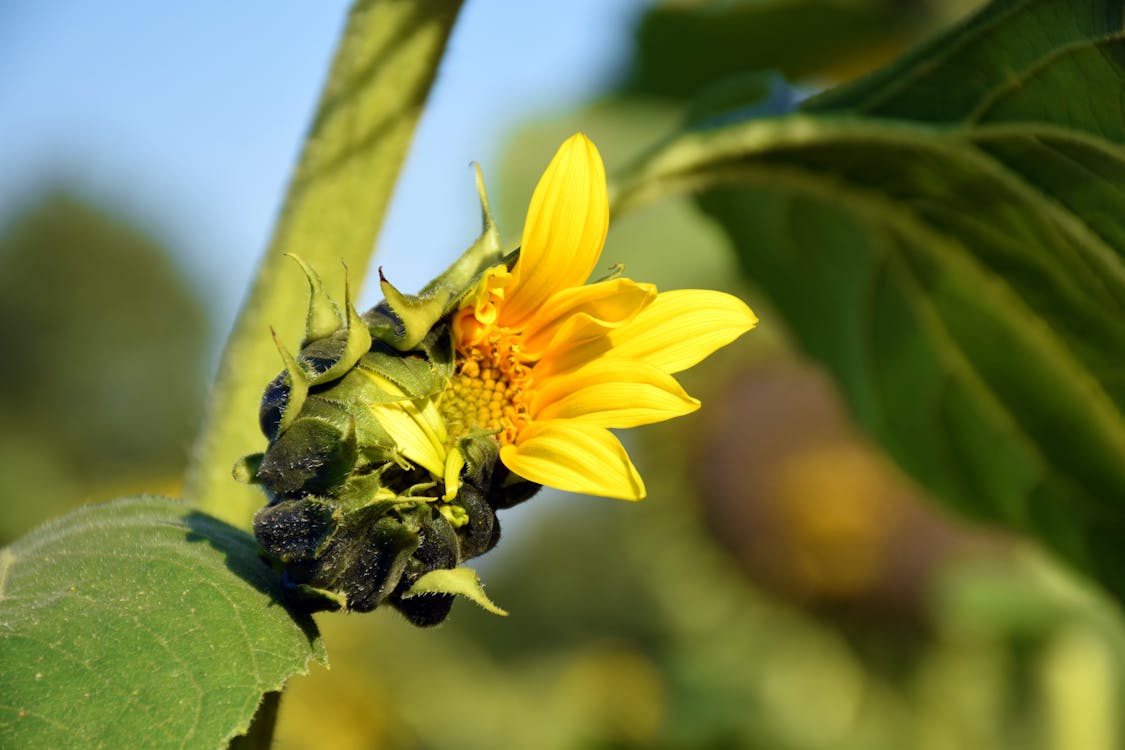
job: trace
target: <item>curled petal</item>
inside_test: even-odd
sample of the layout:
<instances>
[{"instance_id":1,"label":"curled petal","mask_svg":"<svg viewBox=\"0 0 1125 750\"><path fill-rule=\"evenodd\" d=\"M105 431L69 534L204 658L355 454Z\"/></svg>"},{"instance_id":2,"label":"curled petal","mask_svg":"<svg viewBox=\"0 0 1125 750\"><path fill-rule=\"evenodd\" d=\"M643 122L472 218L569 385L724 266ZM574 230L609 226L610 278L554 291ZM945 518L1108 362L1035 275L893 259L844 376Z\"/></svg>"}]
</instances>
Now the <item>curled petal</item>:
<instances>
[{"instance_id":1,"label":"curled petal","mask_svg":"<svg viewBox=\"0 0 1125 750\"><path fill-rule=\"evenodd\" d=\"M588 424L558 420L532 423L522 430L516 444L501 447L500 459L508 469L527 480L566 491L632 500L642 499L646 494L643 482L620 442L606 429Z\"/></svg>"},{"instance_id":2,"label":"curled petal","mask_svg":"<svg viewBox=\"0 0 1125 750\"><path fill-rule=\"evenodd\" d=\"M511 275L503 265L487 269L476 286L466 297L461 306L454 314L452 319L455 342L462 347L469 347L477 345L483 340L491 326L495 323L499 315L499 307L502 303L506 285L511 281Z\"/></svg>"},{"instance_id":3,"label":"curled petal","mask_svg":"<svg viewBox=\"0 0 1125 750\"><path fill-rule=\"evenodd\" d=\"M512 271L511 295L501 309L501 325L515 329L521 328L540 306L557 291L583 284L598 261L608 228L608 202L604 164L594 144L584 134L575 134L561 146L537 185L529 207L523 234L519 258Z\"/></svg>"},{"instance_id":4,"label":"curled petal","mask_svg":"<svg viewBox=\"0 0 1125 750\"><path fill-rule=\"evenodd\" d=\"M628 322L657 297L655 285L642 284L623 278L562 290L551 296L537 312L525 331L523 342L524 353L531 359L538 359L545 352L559 345L561 339L573 343L595 337Z\"/></svg>"}]
</instances>

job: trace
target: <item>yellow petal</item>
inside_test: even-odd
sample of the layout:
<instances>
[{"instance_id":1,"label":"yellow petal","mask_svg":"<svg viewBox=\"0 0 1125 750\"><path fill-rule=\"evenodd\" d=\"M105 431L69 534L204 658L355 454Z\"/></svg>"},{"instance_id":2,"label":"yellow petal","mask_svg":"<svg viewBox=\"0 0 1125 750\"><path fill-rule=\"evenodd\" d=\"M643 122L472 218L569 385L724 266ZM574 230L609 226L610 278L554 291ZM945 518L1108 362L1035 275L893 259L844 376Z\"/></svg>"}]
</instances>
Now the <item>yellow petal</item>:
<instances>
[{"instance_id":1,"label":"yellow petal","mask_svg":"<svg viewBox=\"0 0 1125 750\"><path fill-rule=\"evenodd\" d=\"M398 386L385 377L364 369L359 369L362 374L378 383L381 389L392 396L402 396L401 400L370 404L370 408L375 418L395 442L397 448L406 459L419 466L423 467L436 477L444 477L447 459L445 445L447 435L444 422L435 403L431 399L409 400Z\"/></svg>"},{"instance_id":2,"label":"yellow petal","mask_svg":"<svg viewBox=\"0 0 1125 750\"><path fill-rule=\"evenodd\" d=\"M476 286L464 299L460 308L454 313L452 321L453 325L454 341L459 347L468 347L480 345L499 316L499 307L504 297L504 287L511 281L511 275L504 265L488 268Z\"/></svg>"},{"instance_id":3,"label":"yellow petal","mask_svg":"<svg viewBox=\"0 0 1125 750\"><path fill-rule=\"evenodd\" d=\"M563 342L536 366L543 375L573 370L601 357L642 360L667 373L675 373L688 369L755 326L759 320L740 299L728 294L706 290L675 290L662 293L627 324L607 332L606 336L568 346Z\"/></svg>"},{"instance_id":4,"label":"yellow petal","mask_svg":"<svg viewBox=\"0 0 1125 750\"><path fill-rule=\"evenodd\" d=\"M649 284L639 284L629 279L621 278L562 290L551 296L540 308L528 323L523 341L523 354L537 360L541 354L557 344L553 341L557 335L573 344L604 333L631 320L657 297L656 286Z\"/></svg>"},{"instance_id":5,"label":"yellow petal","mask_svg":"<svg viewBox=\"0 0 1125 750\"><path fill-rule=\"evenodd\" d=\"M688 369L755 326L758 320L751 310L738 298L728 294L707 290L675 290L661 294L631 322L611 333L613 357L642 359L669 374Z\"/></svg>"},{"instance_id":6,"label":"yellow petal","mask_svg":"<svg viewBox=\"0 0 1125 750\"><path fill-rule=\"evenodd\" d=\"M441 418L432 402L428 402L420 409L416 402L405 401L375 404L371 408L375 417L395 442L398 449L409 461L426 469L437 478L444 475L446 458L443 440L435 429Z\"/></svg>"},{"instance_id":7,"label":"yellow petal","mask_svg":"<svg viewBox=\"0 0 1125 750\"><path fill-rule=\"evenodd\" d=\"M607 428L625 428L658 422L684 415L699 408L699 401L689 396L674 378L655 367L640 361L608 358L598 360L576 371L551 378L536 387L536 395L532 405L533 418L537 420L571 419Z\"/></svg>"},{"instance_id":8,"label":"yellow petal","mask_svg":"<svg viewBox=\"0 0 1125 750\"><path fill-rule=\"evenodd\" d=\"M511 292L501 311L501 323L507 327L520 329L537 309L556 291L583 284L595 266L602 250L608 226L608 204L604 164L594 144L582 134L575 134L561 146L538 183L529 206L518 260L512 271L513 279L508 288Z\"/></svg>"},{"instance_id":9,"label":"yellow petal","mask_svg":"<svg viewBox=\"0 0 1125 750\"><path fill-rule=\"evenodd\" d=\"M508 469L527 480L566 491L632 500L642 499L646 495L643 483L622 445L608 430L592 425L566 421L550 421L531 424L522 430L516 444L501 447L500 459Z\"/></svg>"},{"instance_id":10,"label":"yellow petal","mask_svg":"<svg viewBox=\"0 0 1125 750\"><path fill-rule=\"evenodd\" d=\"M456 498L461 486L461 473L466 463L464 455L460 448L454 447L448 451L445 462L444 474L445 493L442 500L449 502Z\"/></svg>"}]
</instances>

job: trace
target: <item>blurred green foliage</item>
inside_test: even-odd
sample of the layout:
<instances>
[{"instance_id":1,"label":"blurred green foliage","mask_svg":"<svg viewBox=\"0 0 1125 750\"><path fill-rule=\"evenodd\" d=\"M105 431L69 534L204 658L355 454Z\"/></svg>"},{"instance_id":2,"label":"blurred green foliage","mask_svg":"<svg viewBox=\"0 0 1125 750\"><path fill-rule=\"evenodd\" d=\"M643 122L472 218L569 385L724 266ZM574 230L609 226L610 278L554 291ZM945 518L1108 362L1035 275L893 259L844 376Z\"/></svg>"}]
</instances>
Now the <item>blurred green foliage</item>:
<instances>
[{"instance_id":1,"label":"blurred green foliage","mask_svg":"<svg viewBox=\"0 0 1125 750\"><path fill-rule=\"evenodd\" d=\"M1033 536L1122 596L1121 534L1125 528L1125 405L1120 352L1124 351L1125 239L1112 216L1125 212L1117 185L1125 171L1121 150L1125 125L1116 97L1125 78L1122 4L1110 1L1086 4L1003 0L868 77L812 98L794 115L764 118L751 111L689 128L663 145L626 182L648 196L677 188L704 191L699 202L727 233L746 273L768 293L802 347L834 375L859 421L909 473L949 506ZM1081 107L1062 106L1069 96L1082 99Z\"/></svg>"},{"instance_id":2,"label":"blurred green foliage","mask_svg":"<svg viewBox=\"0 0 1125 750\"><path fill-rule=\"evenodd\" d=\"M290 747L421 747L883 749L1109 750L1121 745L1125 633L1118 608L1018 539L959 526L923 504L924 496L858 434L827 378L803 360L770 300L739 270L727 237L688 200L670 200L636 210L613 224L602 266L624 261L628 276L667 287L712 287L738 292L754 306L763 323L747 340L685 378L685 386L705 404L699 415L640 431L634 450L651 495L642 505L613 504L589 498L546 496L536 500L544 515L498 548L488 593L513 613L502 623L460 606L441 630L418 634L393 617L320 620L335 663L332 672L293 682L284 704L278 740ZM537 173L558 142L580 128L598 142L612 173L699 110L686 94L724 89L721 76L754 74L758 49L791 50L809 59L775 64L808 80L850 76L865 51L872 66L913 33L932 27L951 6L885 3L886 17L849 41L816 42L816 5L826 18L877 4L779 1L656 5L641 23L641 50L625 85L578 112L561 113L515 134L500 182L498 215L506 237L516 232ZM788 12L800 5L809 23L733 25L743 15Z\"/></svg>"},{"instance_id":3,"label":"blurred green foliage","mask_svg":"<svg viewBox=\"0 0 1125 750\"><path fill-rule=\"evenodd\" d=\"M66 191L54 191L33 202L0 230L0 317L5 365L0 370L0 490L7 511L0 518L0 542L7 542L36 523L81 503L143 488L173 490L178 484L202 405L208 323L202 303L160 243L131 223Z\"/></svg>"},{"instance_id":4,"label":"blurred green foliage","mask_svg":"<svg viewBox=\"0 0 1125 750\"><path fill-rule=\"evenodd\" d=\"M855 432L824 375L798 355L778 312L743 273L724 233L685 199L645 207L614 223L602 265L624 261L628 276L667 287L712 287L736 292L750 301L763 323L749 338L683 379L705 407L690 419L640 430L631 446L651 493L641 505L544 493L528 515L517 509L501 515L507 533L485 574L489 595L513 614L503 620L459 604L446 626L421 632L388 610L365 616L320 616L333 669L291 681L282 703L279 748L761 748L765 750L976 750L1111 750L1125 742L1125 633L1119 609L1019 540L961 527L923 506L921 493ZM913 37L973 3L842 0L757 0L656 5L641 22L635 65L621 88L579 112L560 113L515 135L500 180L500 224L506 238L517 237L530 188L555 147L574 130L585 130L599 144L613 172L693 115L692 95L767 65L808 84L846 78L885 59ZM163 388L172 373L199 372L184 321L202 321L190 303L153 329L125 314L110 326L93 322L106 306L154 312L129 295L155 271L91 297L79 290L114 266L151 263L117 256L124 239L94 242L108 222L100 216L69 235L74 274L51 265L43 248L62 246L62 240L30 242L49 273L8 283L11 238L0 244L0 320L49 331L47 312L65 308L53 325L86 333L18 339L48 368L52 341L65 340L91 362L134 361L126 345L147 341L172 361L169 341L182 343L180 365L165 372L156 357L144 358L149 386L116 379L106 405ZM0 498L76 497L102 462L70 457L89 440L59 437L78 416L52 399L69 388L85 388L80 368L47 376L42 412L31 409L32 374L0 389L0 419L20 427L0 447ZM130 422L154 451L166 422L145 418L155 407L138 399ZM152 305L167 309L184 300L166 288ZM72 281L47 293L43 280L58 273ZM46 219L35 231L50 237L66 223ZM122 439L105 467L135 451ZM31 469L40 483L8 489Z\"/></svg>"},{"instance_id":5,"label":"blurred green foliage","mask_svg":"<svg viewBox=\"0 0 1125 750\"><path fill-rule=\"evenodd\" d=\"M461 0L354 0L316 111L271 238L226 345L188 469L183 493L184 501L248 531L261 499L257 488L243 484L230 486L230 465L259 449L261 436L257 420L246 418L257 411L263 385L276 375L278 364L275 342L263 332L272 327L285 343L295 340L305 321L304 307L293 302L304 296L307 283L293 270L292 253L316 268L328 289L341 289L350 278L351 289L359 289L374 249L374 243L461 5Z\"/></svg>"},{"instance_id":6,"label":"blurred green foliage","mask_svg":"<svg viewBox=\"0 0 1125 750\"><path fill-rule=\"evenodd\" d=\"M648 431L642 467L652 493L643 505L612 504L593 498L550 496L536 499L545 508L535 527L503 542L488 592L513 612L501 621L459 604L446 626L420 632L388 612L365 618L324 617L319 620L333 658L333 670L293 681L283 701L277 741L284 747L567 748L756 748L775 750L942 748L1070 750L1116 747L1122 698L1116 679L1125 663L1120 617L1113 607L1026 550L998 554L946 571L919 603L921 618L905 630L898 615L854 607L862 626L842 629L838 618L815 615L762 592L713 540L691 490L696 469L681 447L697 423L683 430L662 427Z\"/></svg>"},{"instance_id":7,"label":"blurred green foliage","mask_svg":"<svg viewBox=\"0 0 1125 750\"><path fill-rule=\"evenodd\" d=\"M718 2L668 2L655 4L642 16L636 29L634 53L627 77L619 92L628 96L690 100L718 81L750 71L774 70L792 81L813 79L839 81L874 67L926 31L961 14L977 3L973 0L726 0Z\"/></svg>"}]
</instances>

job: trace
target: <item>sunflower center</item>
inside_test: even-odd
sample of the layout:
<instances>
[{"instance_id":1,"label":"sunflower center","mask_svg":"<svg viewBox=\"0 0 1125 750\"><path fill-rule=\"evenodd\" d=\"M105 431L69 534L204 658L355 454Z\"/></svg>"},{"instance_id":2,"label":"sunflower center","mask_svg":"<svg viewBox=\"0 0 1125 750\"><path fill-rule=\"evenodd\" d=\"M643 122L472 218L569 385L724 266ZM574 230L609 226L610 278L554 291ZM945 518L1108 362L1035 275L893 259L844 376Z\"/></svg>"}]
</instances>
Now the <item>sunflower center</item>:
<instances>
[{"instance_id":1,"label":"sunflower center","mask_svg":"<svg viewBox=\"0 0 1125 750\"><path fill-rule=\"evenodd\" d=\"M530 367L520 360L519 335L501 331L492 331L485 342L463 349L458 346L456 358L456 371L449 388L443 396L440 407L452 443L474 430L496 431L501 445L513 444L521 428L530 421L529 404L532 395Z\"/></svg>"}]
</instances>

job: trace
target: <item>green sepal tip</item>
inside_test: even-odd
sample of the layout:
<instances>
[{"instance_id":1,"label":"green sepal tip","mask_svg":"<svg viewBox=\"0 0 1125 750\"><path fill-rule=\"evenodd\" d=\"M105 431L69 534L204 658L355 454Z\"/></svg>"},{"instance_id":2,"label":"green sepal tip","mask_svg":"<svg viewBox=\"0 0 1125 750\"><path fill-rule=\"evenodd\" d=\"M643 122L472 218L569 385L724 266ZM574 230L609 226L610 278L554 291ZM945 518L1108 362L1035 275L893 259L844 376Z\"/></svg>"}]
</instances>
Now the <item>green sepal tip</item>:
<instances>
[{"instance_id":1,"label":"green sepal tip","mask_svg":"<svg viewBox=\"0 0 1125 750\"><path fill-rule=\"evenodd\" d=\"M245 456L237 460L232 468L232 477L241 484L255 484L258 482L257 475L265 453L259 452Z\"/></svg>"},{"instance_id":2,"label":"green sepal tip","mask_svg":"<svg viewBox=\"0 0 1125 750\"><path fill-rule=\"evenodd\" d=\"M380 326L374 335L401 352L416 348L440 319L450 312L470 290L485 270L505 262L500 237L488 199L482 171L478 165L473 163L482 215L482 232L471 246L452 264L417 295L404 294L386 279L380 267L380 285L387 304L400 324L397 328Z\"/></svg>"},{"instance_id":3,"label":"green sepal tip","mask_svg":"<svg viewBox=\"0 0 1125 750\"><path fill-rule=\"evenodd\" d=\"M277 349L283 361L288 382L287 398L281 411L277 429L278 433L283 432L290 427L300 413L306 401L310 384L308 375L289 351L285 347L275 329L271 328L271 333Z\"/></svg>"},{"instance_id":4,"label":"green sepal tip","mask_svg":"<svg viewBox=\"0 0 1125 750\"><path fill-rule=\"evenodd\" d=\"M404 599L433 594L449 594L462 596L472 601L487 611L500 616L508 616L508 612L497 606L485 593L481 582L475 570L466 566L449 569L439 569L433 570L419 577L407 592L402 595Z\"/></svg>"},{"instance_id":5,"label":"green sepal tip","mask_svg":"<svg viewBox=\"0 0 1125 750\"><path fill-rule=\"evenodd\" d=\"M333 330L328 337L311 341L301 348L301 362L311 370L310 385L314 386L329 383L339 378L349 371L371 347L372 339L366 323L359 315L354 308L348 275L345 266L345 324Z\"/></svg>"},{"instance_id":6,"label":"green sepal tip","mask_svg":"<svg viewBox=\"0 0 1125 750\"><path fill-rule=\"evenodd\" d=\"M306 320L306 330L302 348L310 342L315 340L329 337L338 329L345 325L346 321L339 309L324 289L321 279L314 269L296 254L288 253L286 255L297 263L305 275L310 289L310 296Z\"/></svg>"}]
</instances>

